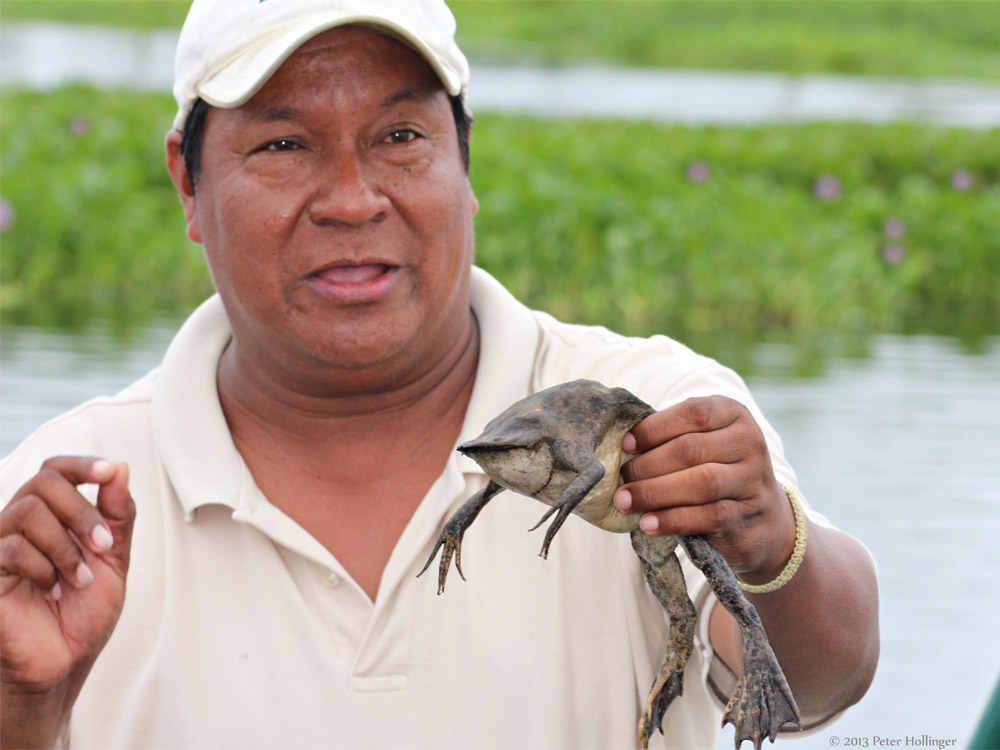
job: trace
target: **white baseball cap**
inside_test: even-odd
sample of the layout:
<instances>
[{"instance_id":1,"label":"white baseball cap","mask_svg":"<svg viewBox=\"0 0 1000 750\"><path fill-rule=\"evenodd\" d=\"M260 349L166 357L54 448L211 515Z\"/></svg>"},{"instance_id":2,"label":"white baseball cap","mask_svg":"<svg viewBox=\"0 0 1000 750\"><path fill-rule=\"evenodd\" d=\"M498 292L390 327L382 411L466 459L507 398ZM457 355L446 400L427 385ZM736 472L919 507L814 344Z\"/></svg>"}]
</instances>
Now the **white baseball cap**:
<instances>
[{"instance_id":1,"label":"white baseball cap","mask_svg":"<svg viewBox=\"0 0 1000 750\"><path fill-rule=\"evenodd\" d=\"M467 60L454 41L456 22L443 0L194 0L180 34L176 54L173 92L179 108L173 126L181 130L196 99L200 97L210 104L222 108L238 107L250 99L290 55L307 40L327 29L348 24L369 26L398 39L421 54L440 78L450 95L464 95L470 77Z\"/></svg>"}]
</instances>

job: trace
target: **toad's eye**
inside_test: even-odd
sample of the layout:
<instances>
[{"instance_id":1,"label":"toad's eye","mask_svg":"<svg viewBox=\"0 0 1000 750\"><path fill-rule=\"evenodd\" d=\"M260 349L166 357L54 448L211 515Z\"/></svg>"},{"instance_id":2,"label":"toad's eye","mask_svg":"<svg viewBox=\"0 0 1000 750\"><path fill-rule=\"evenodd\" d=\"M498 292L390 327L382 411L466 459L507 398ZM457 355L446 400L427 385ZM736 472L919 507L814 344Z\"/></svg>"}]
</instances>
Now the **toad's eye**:
<instances>
[{"instance_id":1,"label":"toad's eye","mask_svg":"<svg viewBox=\"0 0 1000 750\"><path fill-rule=\"evenodd\" d=\"M415 140L418 136L413 130L405 129L399 129L391 132L386 139L389 143L400 144L410 143Z\"/></svg>"}]
</instances>

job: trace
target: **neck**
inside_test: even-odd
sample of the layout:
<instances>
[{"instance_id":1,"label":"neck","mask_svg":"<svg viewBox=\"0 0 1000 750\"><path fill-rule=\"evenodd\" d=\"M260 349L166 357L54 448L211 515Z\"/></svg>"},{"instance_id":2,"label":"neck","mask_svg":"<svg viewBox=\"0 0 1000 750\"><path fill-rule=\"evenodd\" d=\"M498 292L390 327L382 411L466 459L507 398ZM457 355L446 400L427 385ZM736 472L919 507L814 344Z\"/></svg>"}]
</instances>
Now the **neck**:
<instances>
[{"instance_id":1,"label":"neck","mask_svg":"<svg viewBox=\"0 0 1000 750\"><path fill-rule=\"evenodd\" d=\"M466 331L440 356L409 378L395 378L396 386L342 393L331 385L324 397L313 388L303 392L265 377L263 372L241 368L237 345L232 343L220 363L218 382L221 403L235 443L265 497L305 529L338 558L373 601L387 561L416 507L445 468L457 441L472 392L478 358L478 328L470 312Z\"/></svg>"}]
</instances>

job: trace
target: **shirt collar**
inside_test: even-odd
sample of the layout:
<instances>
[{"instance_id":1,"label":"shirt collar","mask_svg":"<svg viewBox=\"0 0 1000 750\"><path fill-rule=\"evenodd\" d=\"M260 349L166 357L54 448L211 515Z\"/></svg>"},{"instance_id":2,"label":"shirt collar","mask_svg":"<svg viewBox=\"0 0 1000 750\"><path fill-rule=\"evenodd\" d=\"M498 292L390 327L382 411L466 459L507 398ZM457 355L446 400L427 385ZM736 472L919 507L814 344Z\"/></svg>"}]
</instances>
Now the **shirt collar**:
<instances>
[{"instance_id":1,"label":"shirt collar","mask_svg":"<svg viewBox=\"0 0 1000 750\"><path fill-rule=\"evenodd\" d=\"M169 346L154 385L152 405L152 422L154 437L163 466L189 519L200 505L221 504L237 509L242 482L244 464L232 440L218 397L216 379L219 360L231 337L231 328L220 298L215 294L197 308L185 322Z\"/></svg>"},{"instance_id":2,"label":"shirt collar","mask_svg":"<svg viewBox=\"0 0 1000 750\"><path fill-rule=\"evenodd\" d=\"M219 401L216 382L218 362L231 337L231 328L220 298L215 294L191 314L169 346L155 383L152 407L153 430L161 461L188 518L202 505L221 504L236 510L249 473L234 444ZM497 280L478 267L472 267L470 279L470 303L479 325L480 343L476 380L460 433L459 444L478 436L487 422L513 402L529 394L540 332L533 312L516 300ZM464 473L483 473L473 460L460 455L456 466Z\"/></svg>"},{"instance_id":3,"label":"shirt collar","mask_svg":"<svg viewBox=\"0 0 1000 750\"><path fill-rule=\"evenodd\" d=\"M530 394L540 332L534 313L514 298L501 283L481 269L473 266L470 287L470 302L479 324L480 344L476 380L460 433L458 445L479 436L488 422L511 404ZM460 454L457 466L463 472L483 473L481 468L470 458Z\"/></svg>"}]
</instances>

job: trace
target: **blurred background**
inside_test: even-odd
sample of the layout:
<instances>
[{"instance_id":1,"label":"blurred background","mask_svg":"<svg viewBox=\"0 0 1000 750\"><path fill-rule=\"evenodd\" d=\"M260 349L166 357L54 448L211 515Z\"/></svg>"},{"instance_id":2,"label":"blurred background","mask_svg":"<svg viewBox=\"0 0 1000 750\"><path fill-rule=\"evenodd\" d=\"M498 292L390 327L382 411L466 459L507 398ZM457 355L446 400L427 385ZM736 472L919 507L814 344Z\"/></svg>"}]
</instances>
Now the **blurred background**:
<instances>
[{"instance_id":1,"label":"blurred background","mask_svg":"<svg viewBox=\"0 0 1000 750\"><path fill-rule=\"evenodd\" d=\"M475 113L471 177L478 197L477 260L527 303L569 321L602 324L630 335L668 334L738 369L779 431L810 503L870 547L881 570L883 658L870 694L836 725L795 741L798 747L828 747L849 737L953 740L966 746L1000 672L998 552L995 537L1000 528L1000 3L992 0L601 2L481 2L453 1L461 45L473 64L470 103ZM1 0L0 126L0 453L7 453L40 423L87 398L115 391L156 365L180 320L212 290L200 249L186 240L182 213L163 164L162 143L173 117L172 49L187 1ZM730 747L732 732L726 729L718 747Z\"/></svg>"}]
</instances>

